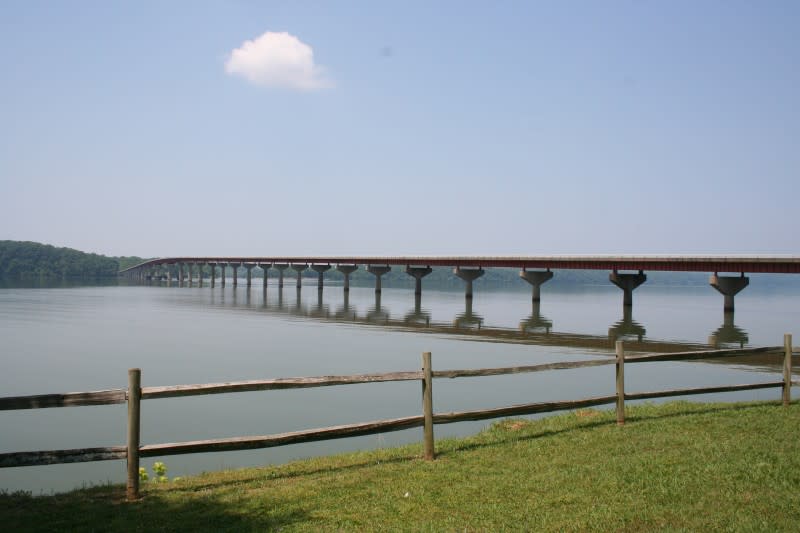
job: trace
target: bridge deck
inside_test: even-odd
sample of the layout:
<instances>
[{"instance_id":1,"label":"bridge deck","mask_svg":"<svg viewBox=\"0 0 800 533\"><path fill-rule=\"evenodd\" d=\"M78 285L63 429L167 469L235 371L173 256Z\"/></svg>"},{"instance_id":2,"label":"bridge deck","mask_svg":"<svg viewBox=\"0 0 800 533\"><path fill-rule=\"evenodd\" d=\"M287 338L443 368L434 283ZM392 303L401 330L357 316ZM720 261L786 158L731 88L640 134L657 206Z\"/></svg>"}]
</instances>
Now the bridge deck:
<instances>
[{"instance_id":1,"label":"bridge deck","mask_svg":"<svg viewBox=\"0 0 800 533\"><path fill-rule=\"evenodd\" d=\"M501 267L543 269L571 269L669 271L767 273L800 273L800 257L794 256L394 256L249 256L221 257L210 256L206 257L174 257L154 259L127 269L121 272L158 265L181 263L321 264L396 265L416 265L456 267Z\"/></svg>"}]
</instances>

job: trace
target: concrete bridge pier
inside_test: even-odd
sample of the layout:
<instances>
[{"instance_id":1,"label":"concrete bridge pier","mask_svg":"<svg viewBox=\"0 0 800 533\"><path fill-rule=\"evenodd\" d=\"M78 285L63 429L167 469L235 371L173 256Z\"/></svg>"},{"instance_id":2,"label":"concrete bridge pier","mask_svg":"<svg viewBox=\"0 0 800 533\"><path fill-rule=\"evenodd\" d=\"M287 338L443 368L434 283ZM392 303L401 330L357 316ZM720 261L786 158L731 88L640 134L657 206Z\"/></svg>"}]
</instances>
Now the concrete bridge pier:
<instances>
[{"instance_id":1,"label":"concrete bridge pier","mask_svg":"<svg viewBox=\"0 0 800 533\"><path fill-rule=\"evenodd\" d=\"M619 274L615 269L609 276L609 280L618 287L624 291L623 306L628 307L632 306L632 291L645 282L647 278L641 269L637 274Z\"/></svg>"},{"instance_id":2,"label":"concrete bridge pier","mask_svg":"<svg viewBox=\"0 0 800 533\"><path fill-rule=\"evenodd\" d=\"M178 263L178 278L179 286L183 287L184 283L184 279L185 275L184 268L184 263Z\"/></svg>"},{"instance_id":3,"label":"concrete bridge pier","mask_svg":"<svg viewBox=\"0 0 800 533\"><path fill-rule=\"evenodd\" d=\"M324 283L324 272L328 271L332 266L328 264L324 265L320 264L312 264L311 269L318 273L318 286L317 284L318 291L322 291Z\"/></svg>"},{"instance_id":4,"label":"concrete bridge pier","mask_svg":"<svg viewBox=\"0 0 800 533\"><path fill-rule=\"evenodd\" d=\"M344 292L348 293L350 289L350 274L358 269L358 265L351 265L339 264L336 269L344 274Z\"/></svg>"},{"instance_id":5,"label":"concrete bridge pier","mask_svg":"<svg viewBox=\"0 0 800 533\"><path fill-rule=\"evenodd\" d=\"M473 269L461 269L460 267L456 267L452 273L466 282L465 291L465 299L473 299L473 281L478 278L484 275L485 271L481 268Z\"/></svg>"},{"instance_id":6,"label":"concrete bridge pier","mask_svg":"<svg viewBox=\"0 0 800 533\"><path fill-rule=\"evenodd\" d=\"M220 268L221 286L224 288L226 284L226 270L227 264L225 263L220 263Z\"/></svg>"},{"instance_id":7,"label":"concrete bridge pier","mask_svg":"<svg viewBox=\"0 0 800 533\"><path fill-rule=\"evenodd\" d=\"M709 284L719 292L724 295L724 312L728 312L732 313L734 310L734 296L744 288L749 285L749 278L745 276L742 272L740 277L730 276L719 276L716 272L710 277Z\"/></svg>"},{"instance_id":8,"label":"concrete bridge pier","mask_svg":"<svg viewBox=\"0 0 800 533\"><path fill-rule=\"evenodd\" d=\"M296 288L299 290L302 286L302 272L308 268L308 264L290 264L291 268L296 271L297 275L296 280Z\"/></svg>"},{"instance_id":9,"label":"concrete bridge pier","mask_svg":"<svg viewBox=\"0 0 800 533\"><path fill-rule=\"evenodd\" d=\"M268 272L272 265L268 263L259 263L258 265L263 271L263 287L265 291L268 285Z\"/></svg>"},{"instance_id":10,"label":"concrete bridge pier","mask_svg":"<svg viewBox=\"0 0 800 533\"><path fill-rule=\"evenodd\" d=\"M284 271L290 266L287 264L280 264L276 263L272 266L279 271L278 286L279 288L283 288L284 284Z\"/></svg>"},{"instance_id":11,"label":"concrete bridge pier","mask_svg":"<svg viewBox=\"0 0 800 533\"><path fill-rule=\"evenodd\" d=\"M532 285L532 302L540 302L541 298L540 289L541 285L553 278L554 274L549 269L545 271L527 271L523 268L518 275L523 279Z\"/></svg>"},{"instance_id":12,"label":"concrete bridge pier","mask_svg":"<svg viewBox=\"0 0 800 533\"><path fill-rule=\"evenodd\" d=\"M194 263L186 263L188 271L187 279L190 286L193 284L193 271Z\"/></svg>"},{"instance_id":13,"label":"concrete bridge pier","mask_svg":"<svg viewBox=\"0 0 800 533\"><path fill-rule=\"evenodd\" d=\"M252 283L252 269L257 265L254 263L243 263L243 265L246 269L246 285L248 289L251 287Z\"/></svg>"},{"instance_id":14,"label":"concrete bridge pier","mask_svg":"<svg viewBox=\"0 0 800 533\"><path fill-rule=\"evenodd\" d=\"M432 268L430 266L422 267L413 267L409 265L406 267L405 272L415 278L415 295L421 295L422 283L422 278L423 278L432 272Z\"/></svg>"},{"instance_id":15,"label":"concrete bridge pier","mask_svg":"<svg viewBox=\"0 0 800 533\"><path fill-rule=\"evenodd\" d=\"M238 284L238 270L241 265L241 263L235 263L233 262L228 264L231 266L232 272L233 283L233 287L236 288Z\"/></svg>"},{"instance_id":16,"label":"concrete bridge pier","mask_svg":"<svg viewBox=\"0 0 800 533\"><path fill-rule=\"evenodd\" d=\"M367 265L367 271L371 273L376 276L375 292L380 294L382 290L381 281L381 276L391 271L391 267L388 265L384 266L376 265Z\"/></svg>"}]
</instances>

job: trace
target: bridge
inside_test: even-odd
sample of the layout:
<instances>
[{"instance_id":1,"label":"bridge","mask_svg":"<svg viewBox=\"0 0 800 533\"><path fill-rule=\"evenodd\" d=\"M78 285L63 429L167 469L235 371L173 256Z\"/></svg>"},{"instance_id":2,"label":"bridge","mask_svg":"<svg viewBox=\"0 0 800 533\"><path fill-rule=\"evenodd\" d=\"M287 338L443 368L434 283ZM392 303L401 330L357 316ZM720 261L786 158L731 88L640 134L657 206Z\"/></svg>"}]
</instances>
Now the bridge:
<instances>
[{"instance_id":1,"label":"bridge","mask_svg":"<svg viewBox=\"0 0 800 533\"><path fill-rule=\"evenodd\" d=\"M520 268L519 276L532 286L532 298L535 303L541 300L541 285L554 277L554 269L604 270L610 271L608 280L623 291L623 306L631 307L633 291L648 279L644 271L661 271L706 272L711 273L709 284L724 296L724 312L734 311L734 296L750 283L746 273L771 273L800 274L800 257L791 256L581 256L310 256L174 257L154 259L121 271L121 275L133 280L145 281L162 277L164 268L171 277L169 267L177 265L179 282L184 283L187 267L189 281L193 281L193 267L197 265L198 281L202 283L202 266L208 266L211 270L210 280L212 288L216 282L216 268L220 266L222 286L226 281L225 268L231 266L233 286L238 285L238 269L245 267L247 287L252 283L252 269L258 266L264 271L264 288L267 284L269 269L278 270L278 287L284 287L284 270L291 268L296 272L296 286L300 290L303 271L310 269L318 273L318 289L322 291L324 284L324 273L334 266L344 275L344 291L349 291L350 275L362 266L375 276L375 292L381 292L381 277L395 266L404 266L407 274L415 278L415 295L421 295L422 279L432 271L432 267L453 267L453 274L465 282L465 298L473 298L473 282L485 273L485 268Z\"/></svg>"}]
</instances>

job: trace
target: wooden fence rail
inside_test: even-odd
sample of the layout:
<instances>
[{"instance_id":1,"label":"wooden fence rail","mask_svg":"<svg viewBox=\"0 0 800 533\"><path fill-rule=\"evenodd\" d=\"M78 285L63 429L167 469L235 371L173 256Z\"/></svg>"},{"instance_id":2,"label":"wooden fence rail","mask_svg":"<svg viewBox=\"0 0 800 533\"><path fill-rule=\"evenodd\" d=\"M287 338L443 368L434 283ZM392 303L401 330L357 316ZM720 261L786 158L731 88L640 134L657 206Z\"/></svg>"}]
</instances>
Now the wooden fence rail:
<instances>
[{"instance_id":1,"label":"wooden fence rail","mask_svg":"<svg viewBox=\"0 0 800 533\"><path fill-rule=\"evenodd\" d=\"M784 335L784 346L625 356L623 342L616 342L616 359L599 359L520 366L478 369L432 370L430 351L423 353L422 370L376 374L284 378L189 385L141 387L141 370L130 369L128 388L97 391L10 397L0 398L0 410L12 410L128 403L128 434L126 446L0 453L0 468L107 460L127 459L127 491L129 499L137 499L139 495L139 458L180 454L265 448L307 442L353 437L423 427L424 457L429 460L435 457L433 425L567 410L616 403L617 423L623 426L625 401L689 395L773 388L781 388L784 406L791 401L791 387L800 383L791 379L793 347L790 334ZM200 395L386 382L392 381L421 381L423 414L421 415L259 436L249 436L171 443L140 445L140 400ZM479 377L593 367L616 365L616 394L566 401L532 403L469 411L433 413L433 378L448 378ZM757 354L780 354L784 356L782 381L631 393L625 391L624 364L647 362L683 361Z\"/></svg>"},{"instance_id":2,"label":"wooden fence rail","mask_svg":"<svg viewBox=\"0 0 800 533\"><path fill-rule=\"evenodd\" d=\"M127 389L114 389L100 391L67 393L59 394L50 394L27 396L8 397L0 398L0 410L14 410L44 408L101 405L126 403L127 399Z\"/></svg>"}]
</instances>

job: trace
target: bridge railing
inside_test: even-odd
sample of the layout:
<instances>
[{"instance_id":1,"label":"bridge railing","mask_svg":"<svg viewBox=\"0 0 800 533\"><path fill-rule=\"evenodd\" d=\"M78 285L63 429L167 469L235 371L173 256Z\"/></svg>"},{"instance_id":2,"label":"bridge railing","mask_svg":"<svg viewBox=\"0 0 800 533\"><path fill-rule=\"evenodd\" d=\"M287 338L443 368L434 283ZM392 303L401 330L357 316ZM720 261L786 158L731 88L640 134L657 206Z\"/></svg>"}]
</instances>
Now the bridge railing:
<instances>
[{"instance_id":1,"label":"bridge railing","mask_svg":"<svg viewBox=\"0 0 800 533\"><path fill-rule=\"evenodd\" d=\"M375 374L283 378L189 385L141 387L141 369L129 369L129 385L127 389L11 397L0 397L0 410L11 410L128 403L128 443L122 446L0 453L0 468L120 459L127 459L127 494L129 499L139 498L139 458L146 457L265 448L299 443L367 435L423 427L424 454L426 459L434 459L433 425L567 410L616 403L617 424L622 425L625 419L625 401L700 394L772 388L781 388L783 405L788 405L791 399L791 387L800 383L792 380L792 338L787 333L784 337L784 346L667 353L626 356L622 340L616 342L616 358L550 363L534 365L478 369L432 370L430 351L423 353L421 370ZM170 443L140 445L140 401L185 396L345 385L393 381L422 381L422 414L403 417L260 436L250 436ZM456 378L490 376L592 367L615 365L616 389L614 394L566 401L530 403L476 410L444 413L433 413L432 388L434 378ZM624 377L625 364L671 361L686 361L739 356L753 354L783 354L783 379L779 381L631 393L626 391Z\"/></svg>"}]
</instances>

